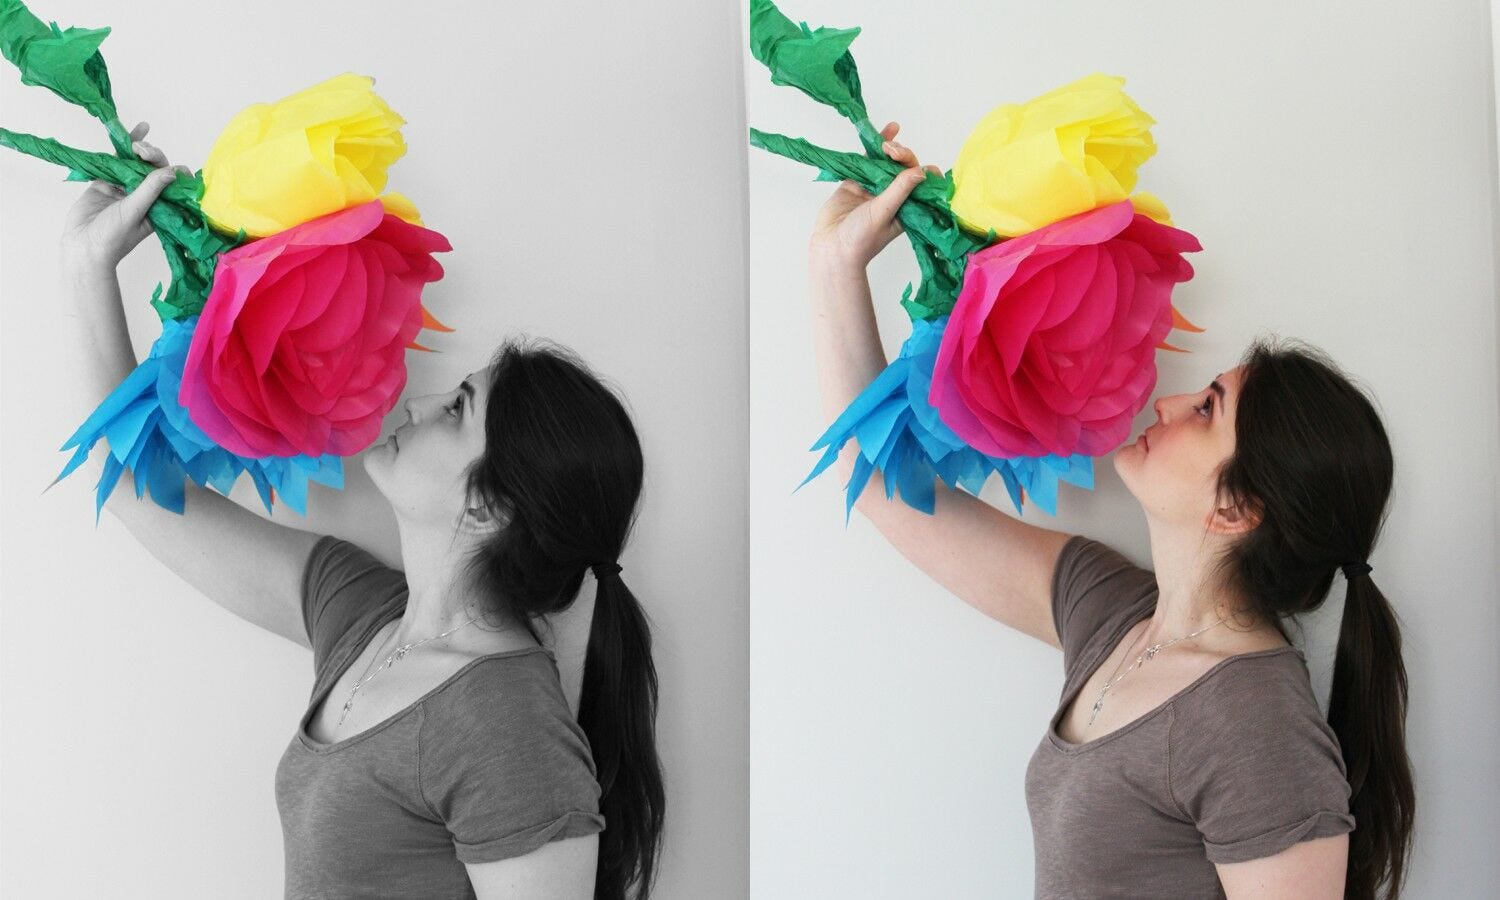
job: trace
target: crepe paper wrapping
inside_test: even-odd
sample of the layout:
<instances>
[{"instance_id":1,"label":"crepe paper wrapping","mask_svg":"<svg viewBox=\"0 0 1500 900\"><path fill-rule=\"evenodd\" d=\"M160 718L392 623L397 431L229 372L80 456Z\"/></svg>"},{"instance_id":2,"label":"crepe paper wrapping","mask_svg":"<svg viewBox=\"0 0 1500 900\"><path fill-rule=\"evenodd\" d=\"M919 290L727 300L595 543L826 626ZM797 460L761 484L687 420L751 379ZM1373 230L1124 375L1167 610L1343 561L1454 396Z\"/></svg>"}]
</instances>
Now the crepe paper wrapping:
<instances>
[{"instance_id":1,"label":"crepe paper wrapping","mask_svg":"<svg viewBox=\"0 0 1500 900\"><path fill-rule=\"evenodd\" d=\"M930 400L942 419L966 443L984 453L1003 457L1108 453L1125 439L1135 414L1143 408L1156 381L1155 351L1175 323L1170 297L1173 285L1191 279L1194 269L1180 253L1202 250L1195 236L1136 213L1128 199L1060 221L972 254L963 285L936 358Z\"/></svg>"},{"instance_id":2,"label":"crepe paper wrapping","mask_svg":"<svg viewBox=\"0 0 1500 900\"><path fill-rule=\"evenodd\" d=\"M419 300L424 285L442 278L443 268L430 254L452 249L446 237L385 212L379 199L324 216L223 253L185 364L179 400L206 435L231 452L247 456L350 455L367 447L379 433L382 417L394 407L407 379L403 352L429 318Z\"/></svg>"},{"instance_id":3,"label":"crepe paper wrapping","mask_svg":"<svg viewBox=\"0 0 1500 900\"><path fill-rule=\"evenodd\" d=\"M947 204L952 184L946 177L929 172L898 210L897 217L905 230L917 260L921 278L914 295L909 285L901 303L913 320L945 315L951 310L961 284L965 258L971 252L984 246L985 242L960 229ZM817 167L831 179L851 179L873 193L881 192L905 167L887 157L876 158L822 148L803 139L765 132L751 128L751 145Z\"/></svg>"},{"instance_id":4,"label":"crepe paper wrapping","mask_svg":"<svg viewBox=\"0 0 1500 900\"><path fill-rule=\"evenodd\" d=\"M221 236L209 227L197 205L203 187L200 178L179 173L148 210L148 218L161 241L172 276L169 290L153 298L152 305L163 320L197 314L201 309L213 279L214 263L218 254L235 246L238 239ZM68 168L82 178L103 180L131 192L155 167L142 161L73 148L53 140L0 128L0 145Z\"/></svg>"},{"instance_id":5,"label":"crepe paper wrapping","mask_svg":"<svg viewBox=\"0 0 1500 900\"><path fill-rule=\"evenodd\" d=\"M238 228L255 237L269 236L323 215L375 200L387 182L387 168L407 152L399 127L405 122L373 90L373 78L346 72L271 103L258 103L245 108L228 123L213 145L203 167L205 190L201 206L213 225L233 234Z\"/></svg>"},{"instance_id":6,"label":"crepe paper wrapping","mask_svg":"<svg viewBox=\"0 0 1500 900\"><path fill-rule=\"evenodd\" d=\"M1053 456L1006 459L988 456L968 446L944 424L927 400L932 370L948 317L913 321L913 330L897 357L846 409L811 449L826 452L803 482L804 486L833 463L849 440L856 439L859 452L845 492L846 520L875 470L883 472L886 497L899 495L906 504L931 515L935 509L934 479L939 479L950 489L961 487L977 496L991 474L999 474L1019 515L1022 511L1023 493L1054 516L1059 479L1088 489L1093 487L1092 460L1080 454L1065 458Z\"/></svg>"},{"instance_id":7,"label":"crepe paper wrapping","mask_svg":"<svg viewBox=\"0 0 1500 900\"><path fill-rule=\"evenodd\" d=\"M121 156L133 157L129 133L119 121L106 66L98 48L111 29L59 28L56 23L44 24L18 0L0 0L0 53L18 69L23 83L45 87L64 100L82 107L105 124L112 145Z\"/></svg>"},{"instance_id":8,"label":"crepe paper wrapping","mask_svg":"<svg viewBox=\"0 0 1500 900\"><path fill-rule=\"evenodd\" d=\"M310 479L340 490L343 486L343 462L336 456L251 459L230 453L206 437L176 400L190 341L199 320L197 316L163 322L163 330L147 357L99 406L60 449L78 448L53 485L81 466L101 437L107 440L108 452L96 491L96 521L124 470L131 470L138 498L148 491L156 504L179 514L184 512L184 477L203 487L212 487L227 496L240 473L249 473L269 515L275 495L298 513L305 515L307 486Z\"/></svg>"},{"instance_id":9,"label":"crepe paper wrapping","mask_svg":"<svg viewBox=\"0 0 1500 900\"><path fill-rule=\"evenodd\" d=\"M1126 199L1136 184L1138 168L1157 151L1149 128L1156 122L1122 91L1125 78L1094 73L1020 104L1003 104L986 115L963 143L953 165L954 191L951 208L964 227L981 234L992 230L1003 237L1020 236L1072 215Z\"/></svg>"}]
</instances>

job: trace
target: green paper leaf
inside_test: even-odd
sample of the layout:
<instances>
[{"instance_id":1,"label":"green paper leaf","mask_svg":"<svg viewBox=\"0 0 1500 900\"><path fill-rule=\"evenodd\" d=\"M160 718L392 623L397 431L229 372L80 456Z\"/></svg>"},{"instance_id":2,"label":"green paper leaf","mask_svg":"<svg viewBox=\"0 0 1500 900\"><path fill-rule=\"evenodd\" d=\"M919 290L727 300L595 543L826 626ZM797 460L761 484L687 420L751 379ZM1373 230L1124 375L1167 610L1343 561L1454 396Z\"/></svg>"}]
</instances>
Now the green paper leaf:
<instances>
[{"instance_id":1,"label":"green paper leaf","mask_svg":"<svg viewBox=\"0 0 1500 900\"><path fill-rule=\"evenodd\" d=\"M823 27L811 30L806 23L794 24L769 0L750 0L750 45L753 56L768 68L773 83L795 87L816 101L832 107L855 124L867 152L879 156L882 139L868 119L857 69L849 47L860 32L859 28L842 29Z\"/></svg>"},{"instance_id":2,"label":"green paper leaf","mask_svg":"<svg viewBox=\"0 0 1500 900\"><path fill-rule=\"evenodd\" d=\"M63 30L54 23L44 24L19 0L0 0L0 53L18 69L23 83L45 87L64 100L82 107L106 125L113 147L123 155L129 155L129 137L119 122L107 69L98 47L110 32L109 28L90 29L71 27Z\"/></svg>"}]
</instances>

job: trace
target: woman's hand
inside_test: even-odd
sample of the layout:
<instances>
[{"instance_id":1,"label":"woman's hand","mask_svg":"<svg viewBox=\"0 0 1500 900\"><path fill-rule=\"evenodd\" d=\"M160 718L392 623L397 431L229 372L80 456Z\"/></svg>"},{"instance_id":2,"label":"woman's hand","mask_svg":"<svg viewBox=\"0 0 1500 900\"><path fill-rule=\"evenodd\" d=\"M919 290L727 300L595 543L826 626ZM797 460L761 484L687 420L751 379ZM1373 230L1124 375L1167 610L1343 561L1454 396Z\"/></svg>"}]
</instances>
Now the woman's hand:
<instances>
[{"instance_id":1,"label":"woman's hand","mask_svg":"<svg viewBox=\"0 0 1500 900\"><path fill-rule=\"evenodd\" d=\"M163 152L142 140L149 127L147 123L141 122L131 132L132 148L142 160L160 167L149 175L128 195L119 187L103 181L94 180L69 210L61 240L63 264L107 269L112 272L121 260L153 230L146 216L149 208L179 171L191 173L186 166L170 167Z\"/></svg>"},{"instance_id":2,"label":"woman's hand","mask_svg":"<svg viewBox=\"0 0 1500 900\"><path fill-rule=\"evenodd\" d=\"M943 174L937 166L920 167L913 151L894 141L900 125L891 121L880 132L885 141L883 149L890 158L909 167L892 181L877 197L852 180L844 180L819 211L810 244L810 253L814 262L862 272L871 260L903 230L896 218L897 212L914 188L924 180L927 172Z\"/></svg>"}]
</instances>

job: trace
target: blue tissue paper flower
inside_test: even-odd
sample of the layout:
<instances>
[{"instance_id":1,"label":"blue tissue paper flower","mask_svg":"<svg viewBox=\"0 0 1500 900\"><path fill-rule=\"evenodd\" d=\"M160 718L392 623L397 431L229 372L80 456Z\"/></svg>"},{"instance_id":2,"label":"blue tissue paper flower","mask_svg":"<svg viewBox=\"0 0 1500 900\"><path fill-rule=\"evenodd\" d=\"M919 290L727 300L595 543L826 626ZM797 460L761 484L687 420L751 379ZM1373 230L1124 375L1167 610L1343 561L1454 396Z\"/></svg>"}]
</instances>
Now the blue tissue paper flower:
<instances>
[{"instance_id":1,"label":"blue tissue paper flower","mask_svg":"<svg viewBox=\"0 0 1500 900\"><path fill-rule=\"evenodd\" d=\"M269 514L272 507L272 491L299 514L305 515L307 486L309 479L340 490L344 485L342 459L336 455L252 458L235 455L214 443L191 420L177 400L186 357L198 315L163 321L163 331L147 357L96 409L60 449L79 448L52 484L56 484L81 464L101 437L106 438L109 452L96 491L96 521L124 469L132 470L137 498L149 489L153 502L180 515L184 510L184 477L228 495L240 472L248 472Z\"/></svg>"},{"instance_id":2,"label":"blue tissue paper flower","mask_svg":"<svg viewBox=\"0 0 1500 900\"><path fill-rule=\"evenodd\" d=\"M935 511L935 477L952 489L960 486L976 496L990 475L999 474L1019 514L1022 510L1022 489L1036 505L1055 516L1058 482L1064 481L1089 490L1093 487L1092 458L1084 455L1002 458L987 456L963 443L940 419L928 400L934 364L948 317L913 321L913 331L902 347L899 355L846 409L810 449L827 450L799 488L830 466L850 439L856 439L859 451L846 492L846 520L875 469L883 471L887 498L899 493L903 502L929 515Z\"/></svg>"}]
</instances>

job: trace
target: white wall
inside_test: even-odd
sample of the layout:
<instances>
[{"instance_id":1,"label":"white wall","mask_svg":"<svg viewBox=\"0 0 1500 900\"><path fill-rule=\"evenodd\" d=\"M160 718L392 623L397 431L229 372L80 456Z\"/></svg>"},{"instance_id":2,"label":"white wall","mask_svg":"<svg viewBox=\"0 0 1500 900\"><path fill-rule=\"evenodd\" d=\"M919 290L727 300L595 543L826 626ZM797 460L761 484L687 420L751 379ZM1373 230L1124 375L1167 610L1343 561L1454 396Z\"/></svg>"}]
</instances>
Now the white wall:
<instances>
[{"instance_id":1,"label":"white wall","mask_svg":"<svg viewBox=\"0 0 1500 900\"><path fill-rule=\"evenodd\" d=\"M814 25L863 26L853 50L876 126L894 118L923 162L949 166L970 126L998 102L1019 102L1095 70L1126 76L1126 89L1156 120L1157 155L1143 167L1140 187L1158 194L1206 249L1190 256L1198 275L1173 295L1180 309L1207 332L1180 336L1191 355L1161 354L1158 392L1196 390L1236 360L1254 334L1270 330L1317 343L1374 391L1392 439L1399 469L1387 531L1373 556L1374 576L1402 615L1411 688L1410 745L1420 801L1410 897L1481 896L1500 878L1500 757L1494 753L1500 697L1500 587L1496 571L1497 368L1491 36L1483 0L1434 4L1269 2L1244 6L1175 2L885 5L843 0L785 0L784 12ZM859 517L845 530L839 480L829 476L791 494L817 456L805 450L827 424L818 410L805 288L805 242L816 210L833 188L792 162L751 150L751 247L752 883L754 897L1031 897L1034 852L1023 792L1024 769L1057 702L1063 676L1058 652L978 614L924 578ZM1038 524L1097 537L1148 564L1148 539L1139 507L1103 459L1093 493L1065 487L1056 519L1029 507ZM748 124L857 151L851 126L791 88L775 86L746 50ZM917 267L900 239L873 265L872 283L889 354L909 331L897 299ZM1343 592L1306 623L1314 687L1325 704ZM1012 511L998 488L985 498Z\"/></svg>"},{"instance_id":2,"label":"white wall","mask_svg":"<svg viewBox=\"0 0 1500 900\"><path fill-rule=\"evenodd\" d=\"M668 820L660 897L744 897L747 880L747 403L744 220L744 127L735 7L684 0L630 7L568 0L544 4L310 4L279 1L219 8L178 1L123 6L99 0L35 0L37 14L70 25L115 27L103 47L124 119L152 123L151 139L175 161L199 166L222 125L245 104L277 98L347 69L375 76L378 90L404 118L409 151L390 179L457 248L440 257L448 275L424 294L429 309L458 331L422 340L442 354L410 353L408 395L449 389L511 332L548 336L571 346L628 395L645 445L648 481L635 540L623 558L627 578L654 619L661 686L660 743L668 778ZM58 362L56 243L67 207L82 189L53 167L0 150L3 455L3 635L3 873L0 895L20 897L273 897L282 892L283 846L273 795L273 770L309 697L310 653L240 621L197 594L141 549L109 514L93 528L92 476L84 470L39 497L68 456L55 450L78 424L67 396L76 386ZM278 521L359 541L393 563L399 558L393 517L356 462L349 462L347 491L314 490L307 519L278 507ZM107 150L100 125L40 88L23 87L9 64L0 66L0 125ZM153 239L122 266L135 348L143 356L160 330L147 299L168 270ZM242 482L234 497L259 511L253 490Z\"/></svg>"}]
</instances>

